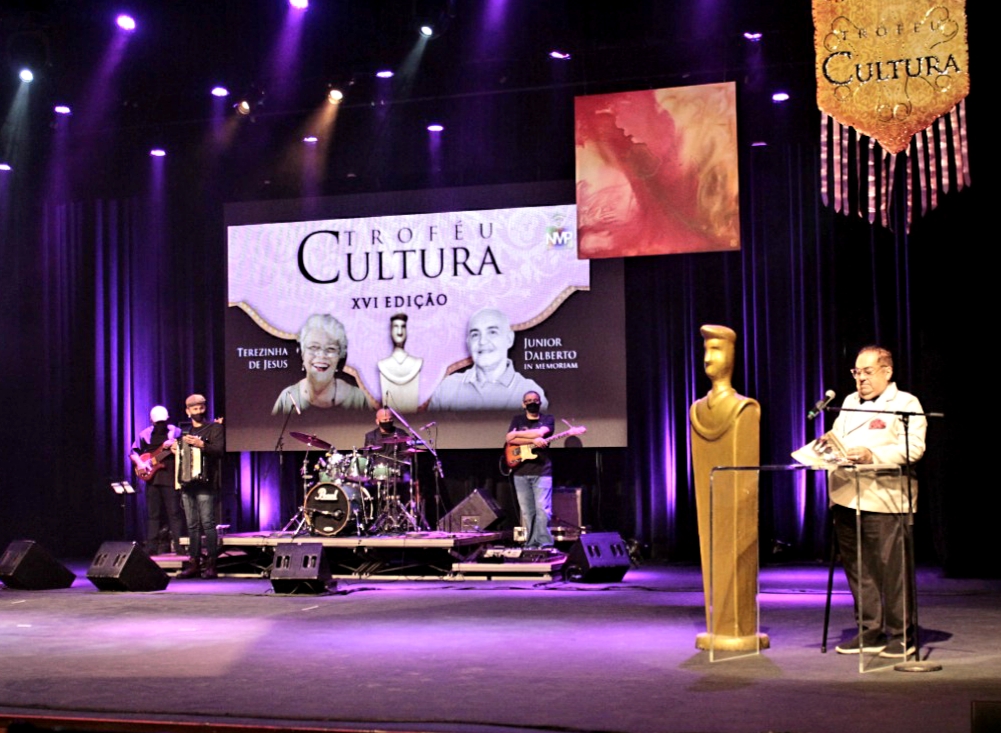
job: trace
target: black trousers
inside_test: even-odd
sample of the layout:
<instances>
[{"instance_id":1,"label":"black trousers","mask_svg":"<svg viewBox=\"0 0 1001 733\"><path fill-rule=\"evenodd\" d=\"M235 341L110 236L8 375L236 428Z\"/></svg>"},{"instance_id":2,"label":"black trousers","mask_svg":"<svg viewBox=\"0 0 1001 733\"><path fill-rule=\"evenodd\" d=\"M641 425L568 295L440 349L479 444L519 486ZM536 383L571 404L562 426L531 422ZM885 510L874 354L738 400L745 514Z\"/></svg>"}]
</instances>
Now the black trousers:
<instances>
[{"instance_id":1,"label":"black trousers","mask_svg":"<svg viewBox=\"0 0 1001 733\"><path fill-rule=\"evenodd\" d=\"M864 632L884 631L889 637L902 636L906 630L908 638L913 638L916 613L916 595L914 569L906 549L908 515L904 514L892 514L861 511L861 537L862 565L858 563L857 546L856 510L835 504L833 510L835 529L842 561L854 601L856 615Z\"/></svg>"},{"instance_id":2,"label":"black trousers","mask_svg":"<svg viewBox=\"0 0 1001 733\"><path fill-rule=\"evenodd\" d=\"M147 506L147 542L149 547L154 549L161 524L161 516L166 513L166 521L172 535L172 541L176 546L184 532L185 522L181 507L180 492L174 489L173 485L159 485L147 484L146 498Z\"/></svg>"}]
</instances>

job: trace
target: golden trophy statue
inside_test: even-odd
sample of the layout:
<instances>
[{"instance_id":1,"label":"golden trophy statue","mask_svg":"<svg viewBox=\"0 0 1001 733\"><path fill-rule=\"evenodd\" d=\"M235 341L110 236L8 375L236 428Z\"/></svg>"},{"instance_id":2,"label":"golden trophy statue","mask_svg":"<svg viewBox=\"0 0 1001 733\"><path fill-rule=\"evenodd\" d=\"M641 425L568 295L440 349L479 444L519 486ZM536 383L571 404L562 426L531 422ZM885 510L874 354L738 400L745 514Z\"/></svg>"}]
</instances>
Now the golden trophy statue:
<instances>
[{"instance_id":1,"label":"golden trophy statue","mask_svg":"<svg viewBox=\"0 0 1001 733\"><path fill-rule=\"evenodd\" d=\"M738 394L731 385L734 362L736 335L732 329L718 325L703 325L700 331L705 343L704 369L713 384L708 394L690 407L692 450L706 614L707 631L696 636L696 648L704 650L749 651L770 646L768 636L757 632L758 540L758 475L756 471L718 471L713 481L712 507L710 503L710 473L715 466L759 466L760 404L755 400Z\"/></svg>"}]
</instances>

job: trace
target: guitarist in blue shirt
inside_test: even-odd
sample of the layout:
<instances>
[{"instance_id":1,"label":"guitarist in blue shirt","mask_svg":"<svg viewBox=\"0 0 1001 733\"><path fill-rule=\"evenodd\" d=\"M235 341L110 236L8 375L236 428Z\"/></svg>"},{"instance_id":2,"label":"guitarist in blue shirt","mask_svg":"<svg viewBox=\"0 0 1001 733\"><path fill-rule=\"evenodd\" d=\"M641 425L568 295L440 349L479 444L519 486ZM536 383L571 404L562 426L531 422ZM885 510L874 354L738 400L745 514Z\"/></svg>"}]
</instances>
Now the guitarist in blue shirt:
<instances>
[{"instance_id":1,"label":"guitarist in blue shirt","mask_svg":"<svg viewBox=\"0 0 1001 733\"><path fill-rule=\"evenodd\" d=\"M525 549L553 548L553 538L548 527L552 512L552 469L546 437L553 435L555 424L554 416L541 413L542 400L539 392L529 391L523 395L524 414L516 415L512 420L506 438L509 466L512 452L518 462L513 468L513 482L523 520L526 527Z\"/></svg>"}]
</instances>

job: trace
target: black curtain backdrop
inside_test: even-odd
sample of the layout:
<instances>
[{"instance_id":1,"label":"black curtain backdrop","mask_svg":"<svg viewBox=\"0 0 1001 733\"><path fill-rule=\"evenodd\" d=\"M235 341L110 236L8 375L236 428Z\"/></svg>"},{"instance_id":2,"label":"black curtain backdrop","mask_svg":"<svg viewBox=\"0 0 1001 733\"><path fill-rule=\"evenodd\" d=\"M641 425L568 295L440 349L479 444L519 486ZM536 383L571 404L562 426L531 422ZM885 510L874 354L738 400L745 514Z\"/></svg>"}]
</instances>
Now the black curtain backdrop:
<instances>
[{"instance_id":1,"label":"black curtain backdrop","mask_svg":"<svg viewBox=\"0 0 1001 733\"><path fill-rule=\"evenodd\" d=\"M848 373L859 347L876 341L895 352L895 381L947 418L930 424L927 455L920 464L918 559L940 564L952 575L996 575L999 567L993 518L981 508L992 489L986 478L990 451L970 449L986 442L990 403L980 399L993 375L991 303L993 269L986 257L988 149L977 129L975 98L968 100L974 187L947 195L905 234L899 194L891 231L820 205L816 110L804 101L783 120L760 99L761 78L707 63L697 76L640 77L624 65L618 80L573 87L534 86L481 98L422 99L388 111L411 119L378 122L379 109L343 110L322 194L573 178L572 95L739 78L742 250L737 253L638 258L626 262L629 449L558 451L557 471L567 482L588 487L589 523L639 539L657 557L689 562L698 558L687 407L710 388L702 370L701 324L722 322L739 333L735 388L762 403L761 462L789 463L789 453L824 429L805 420L806 410L830 388L842 398L854 388ZM190 144L153 163L136 149L144 129L107 122L66 144L45 127L20 150L15 176L0 177L0 387L7 414L0 424L4 463L0 476L0 547L15 538L35 538L63 555L89 556L104 540L135 535L143 502L123 508L108 483L128 476L127 447L161 401L180 420L185 395L198 390L221 410L226 257L222 209L227 201L301 197L305 183L267 172L296 125L281 114L246 126L241 144L220 152L207 144L201 120L169 131ZM813 476L761 481L761 553L766 560L819 559L827 553L828 533L823 481ZM238 530L258 529L263 506L279 505L282 521L293 512L299 455L230 455L226 484L227 520ZM462 138L465 155L450 148L430 167L424 140L396 138L374 152L371 138L428 118L435 112L476 127ZM444 457L452 491L497 483L493 452L462 451ZM796 78L802 99L812 94L809 52L789 51L800 62L768 67Z\"/></svg>"},{"instance_id":2,"label":"black curtain backdrop","mask_svg":"<svg viewBox=\"0 0 1001 733\"><path fill-rule=\"evenodd\" d=\"M873 228L858 219L836 215L819 204L817 148L793 145L755 149L742 162L743 249L738 253L637 258L626 262L630 446L627 450L567 453L558 468L592 493L590 522L639 539L657 556L682 561L698 557L689 447L688 407L710 387L702 372L700 324L727 323L739 333L735 387L763 403L761 462L788 463L790 451L820 433L820 421L808 425L804 413L830 387L843 396L853 389L848 371L860 346L877 341L895 352L897 383L920 396L926 408L950 412L959 406L945 386L960 363L947 349L960 340L961 322L987 280L966 264L955 228L976 210L976 188L946 198L939 209L916 223L913 235ZM67 553L88 554L104 540L136 532L132 505L125 516L108 483L128 476L127 447L154 403L165 402L178 419L185 394L201 390L214 405L222 405L221 360L225 257L220 201L193 203L177 185L171 194L40 205L36 222L4 218L9 268L5 279L4 360L12 419L4 427L9 456L2 541L31 536ZM921 473L920 554L958 574L978 571L981 556L967 509L969 498L953 489L953 477L973 473L950 457L947 423L933 421ZM824 482L814 474L793 479L763 480L761 500L762 553L765 559L822 558L828 542ZM256 529L260 501L280 503L284 519L294 510L297 455L288 455L280 478L275 455L231 456L227 489L229 520L236 529ZM493 480L493 455L465 450L451 457L461 479L482 486Z\"/></svg>"}]
</instances>

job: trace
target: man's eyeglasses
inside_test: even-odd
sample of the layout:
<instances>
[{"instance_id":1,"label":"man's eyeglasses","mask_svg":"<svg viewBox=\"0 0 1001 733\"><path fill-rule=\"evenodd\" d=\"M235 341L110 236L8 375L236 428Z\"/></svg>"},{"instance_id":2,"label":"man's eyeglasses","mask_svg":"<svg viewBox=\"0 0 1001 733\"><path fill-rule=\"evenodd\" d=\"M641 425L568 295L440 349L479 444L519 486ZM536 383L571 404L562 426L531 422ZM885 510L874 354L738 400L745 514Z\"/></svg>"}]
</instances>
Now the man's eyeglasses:
<instances>
[{"instance_id":1,"label":"man's eyeglasses","mask_svg":"<svg viewBox=\"0 0 1001 733\"><path fill-rule=\"evenodd\" d=\"M850 369L850 372L853 378L857 379L864 375L868 377L873 375L878 370L886 368L882 365L874 366L866 367L861 369L855 368Z\"/></svg>"}]
</instances>

